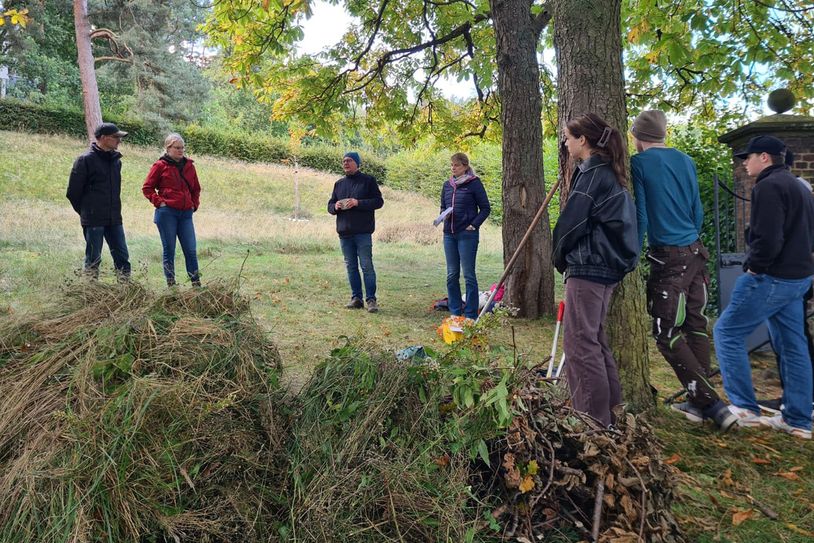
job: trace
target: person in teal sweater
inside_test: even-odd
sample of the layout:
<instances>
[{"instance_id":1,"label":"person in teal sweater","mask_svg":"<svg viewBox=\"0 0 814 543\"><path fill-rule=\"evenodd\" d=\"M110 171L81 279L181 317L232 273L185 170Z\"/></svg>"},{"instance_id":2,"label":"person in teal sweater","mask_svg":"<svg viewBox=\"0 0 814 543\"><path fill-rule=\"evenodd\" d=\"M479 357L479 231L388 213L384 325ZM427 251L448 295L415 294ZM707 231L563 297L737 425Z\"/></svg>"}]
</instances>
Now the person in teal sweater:
<instances>
[{"instance_id":1,"label":"person in teal sweater","mask_svg":"<svg viewBox=\"0 0 814 543\"><path fill-rule=\"evenodd\" d=\"M647 283L647 303L658 348L688 392L688 401L671 406L695 423L711 418L723 432L729 430L737 421L708 381L710 370L710 344L707 328L708 320L704 314L709 280L706 265L709 254L700 239L703 216L695 164L689 156L665 145L666 117L662 111L644 111L634 121L632 131L637 152L631 159L631 171L635 195L640 247L646 234L649 247L646 256L650 265L650 274Z\"/></svg>"}]
</instances>

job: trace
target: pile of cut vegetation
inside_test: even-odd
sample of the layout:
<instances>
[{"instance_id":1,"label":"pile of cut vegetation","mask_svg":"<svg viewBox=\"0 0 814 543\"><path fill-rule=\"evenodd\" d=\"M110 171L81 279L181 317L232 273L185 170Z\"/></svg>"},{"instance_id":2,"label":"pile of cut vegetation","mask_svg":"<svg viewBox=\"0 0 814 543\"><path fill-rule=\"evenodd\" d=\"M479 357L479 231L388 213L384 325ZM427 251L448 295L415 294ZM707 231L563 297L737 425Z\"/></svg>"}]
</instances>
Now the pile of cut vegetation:
<instances>
[{"instance_id":1,"label":"pile of cut vegetation","mask_svg":"<svg viewBox=\"0 0 814 543\"><path fill-rule=\"evenodd\" d=\"M275 516L281 475L274 470L287 433L280 387L280 360L276 349L248 312L248 303L238 295L235 285L213 284L205 289L174 291L156 297L137 284L115 285L83 281L69 286L51 310L36 316L6 319L0 325L0 497L0 541L265 541L272 528L263 524Z\"/></svg>"},{"instance_id":2,"label":"pile of cut vegetation","mask_svg":"<svg viewBox=\"0 0 814 543\"><path fill-rule=\"evenodd\" d=\"M540 541L626 543L641 541L676 543L685 541L671 511L677 480L676 472L662 460L660 447L649 425L633 415L622 415L615 428L609 430L568 407L563 389L539 380L536 372L491 355L480 340L442 354L428 351L429 358L400 363L393 355L354 342L333 351L331 357L319 365L298 399L298 408L292 420L287 459L289 513L280 533L284 541L332 541L340 533L343 541L380 542Z\"/></svg>"},{"instance_id":3,"label":"pile of cut vegetation","mask_svg":"<svg viewBox=\"0 0 814 543\"><path fill-rule=\"evenodd\" d=\"M397 361L393 354L350 342L331 353L330 357L319 365L299 396L297 412L293 415L288 453L288 524L279 532L283 540L310 542L339 541L370 542L394 541L409 542L461 542L474 540L479 523L473 512L479 509L473 502L469 487L470 459L463 450L450 454L449 420L438 407L443 404L442 389L427 379L424 367Z\"/></svg>"}]
</instances>

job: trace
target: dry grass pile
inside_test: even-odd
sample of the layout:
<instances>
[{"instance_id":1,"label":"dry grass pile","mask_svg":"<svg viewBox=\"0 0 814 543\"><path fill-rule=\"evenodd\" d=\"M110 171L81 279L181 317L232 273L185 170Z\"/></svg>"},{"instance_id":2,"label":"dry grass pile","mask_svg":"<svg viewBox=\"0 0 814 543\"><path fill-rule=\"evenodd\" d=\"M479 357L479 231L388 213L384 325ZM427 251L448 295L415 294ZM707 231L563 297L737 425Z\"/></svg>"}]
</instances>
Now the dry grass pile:
<instances>
[{"instance_id":1,"label":"dry grass pile","mask_svg":"<svg viewBox=\"0 0 814 543\"><path fill-rule=\"evenodd\" d=\"M248 313L248 303L237 295L233 285L214 284L205 289L176 291L155 297L137 284L121 285L81 282L70 285L48 313L15 321L8 318L0 324L0 497L0 541L264 541L278 491L274 458L282 450L285 432L279 383L280 361L276 349Z\"/></svg>"},{"instance_id":2,"label":"dry grass pile","mask_svg":"<svg viewBox=\"0 0 814 543\"><path fill-rule=\"evenodd\" d=\"M490 453L499 467L494 474L500 483L488 491L503 494L503 504L492 513L503 525L503 537L508 540L535 541L544 534L549 538L559 536L566 540L585 540L606 543L632 543L640 541L674 543L686 541L670 509L678 483L676 471L662 460L660 447L650 426L634 415L621 416L615 428L609 429L567 407L547 385L533 385L516 388L517 399L526 407L526 412L514 418L505 437L495 441Z\"/></svg>"},{"instance_id":3,"label":"dry grass pile","mask_svg":"<svg viewBox=\"0 0 814 543\"><path fill-rule=\"evenodd\" d=\"M416 367L397 362L392 354L372 354L352 344L333 352L331 358L320 365L300 395L301 405L292 422L292 440L289 449L289 522L283 537L295 541L319 542L340 540L359 542L404 541L460 542L473 540L476 528L471 516L470 494L467 487L470 470L467 455L448 453L445 424L439 410L440 398L434 395Z\"/></svg>"}]
</instances>

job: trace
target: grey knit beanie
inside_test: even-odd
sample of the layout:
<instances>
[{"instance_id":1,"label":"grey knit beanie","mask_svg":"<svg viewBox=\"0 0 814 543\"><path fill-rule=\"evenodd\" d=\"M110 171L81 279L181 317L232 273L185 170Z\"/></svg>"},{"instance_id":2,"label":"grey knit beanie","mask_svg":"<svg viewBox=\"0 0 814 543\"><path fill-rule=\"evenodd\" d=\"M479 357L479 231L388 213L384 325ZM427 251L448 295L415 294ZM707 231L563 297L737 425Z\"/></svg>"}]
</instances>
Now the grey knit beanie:
<instances>
[{"instance_id":1,"label":"grey knit beanie","mask_svg":"<svg viewBox=\"0 0 814 543\"><path fill-rule=\"evenodd\" d=\"M666 136L666 127L667 123L665 113L659 110L648 110L641 113L634 121L631 130L632 133L638 140L646 142L663 143Z\"/></svg>"}]
</instances>

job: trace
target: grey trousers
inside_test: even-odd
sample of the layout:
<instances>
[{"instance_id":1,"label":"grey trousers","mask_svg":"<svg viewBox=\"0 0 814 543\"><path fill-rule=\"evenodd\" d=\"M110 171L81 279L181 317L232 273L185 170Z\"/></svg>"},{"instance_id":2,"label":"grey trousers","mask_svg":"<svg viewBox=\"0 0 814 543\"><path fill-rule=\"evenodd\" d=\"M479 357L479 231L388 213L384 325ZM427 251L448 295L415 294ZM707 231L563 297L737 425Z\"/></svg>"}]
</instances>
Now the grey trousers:
<instances>
[{"instance_id":1,"label":"grey trousers","mask_svg":"<svg viewBox=\"0 0 814 543\"><path fill-rule=\"evenodd\" d=\"M570 277L565 284L565 311L563 319L564 349L566 360L566 372L573 408L590 415L607 427L615 421L611 410L621 403L621 388L616 364L605 333L604 322L613 290L616 285L604 285L584 279Z\"/></svg>"}]
</instances>

